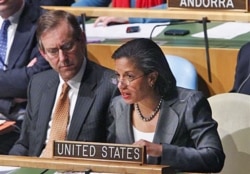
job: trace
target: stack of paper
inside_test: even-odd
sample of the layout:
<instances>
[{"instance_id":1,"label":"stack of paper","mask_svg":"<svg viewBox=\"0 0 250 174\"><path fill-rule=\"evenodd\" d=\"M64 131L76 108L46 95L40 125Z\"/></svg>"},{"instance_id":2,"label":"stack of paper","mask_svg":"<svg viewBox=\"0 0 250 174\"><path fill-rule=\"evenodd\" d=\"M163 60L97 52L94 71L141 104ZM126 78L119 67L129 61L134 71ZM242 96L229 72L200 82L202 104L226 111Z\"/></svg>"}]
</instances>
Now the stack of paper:
<instances>
[{"instance_id":1,"label":"stack of paper","mask_svg":"<svg viewBox=\"0 0 250 174\"><path fill-rule=\"evenodd\" d=\"M238 22L227 22L223 24L222 24L207 30L207 32L208 38L221 39L233 39L233 38L246 33L250 31L250 23ZM199 33L194 34L191 36L195 37L204 38L204 34L203 32L199 32Z\"/></svg>"}]
</instances>

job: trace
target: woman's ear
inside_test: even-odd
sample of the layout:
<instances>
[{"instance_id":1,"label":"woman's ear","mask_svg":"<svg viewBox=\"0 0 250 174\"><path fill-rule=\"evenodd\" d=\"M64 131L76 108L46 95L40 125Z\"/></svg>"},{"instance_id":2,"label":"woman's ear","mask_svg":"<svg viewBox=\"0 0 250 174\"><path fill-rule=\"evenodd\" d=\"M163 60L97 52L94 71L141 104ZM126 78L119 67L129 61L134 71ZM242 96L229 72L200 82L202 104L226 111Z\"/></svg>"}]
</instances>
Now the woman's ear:
<instances>
[{"instance_id":1,"label":"woman's ear","mask_svg":"<svg viewBox=\"0 0 250 174\"><path fill-rule=\"evenodd\" d=\"M149 80L149 84L152 88L154 86L156 81L158 77L158 72L156 71L152 72L151 72L148 77L150 78L148 78Z\"/></svg>"}]
</instances>

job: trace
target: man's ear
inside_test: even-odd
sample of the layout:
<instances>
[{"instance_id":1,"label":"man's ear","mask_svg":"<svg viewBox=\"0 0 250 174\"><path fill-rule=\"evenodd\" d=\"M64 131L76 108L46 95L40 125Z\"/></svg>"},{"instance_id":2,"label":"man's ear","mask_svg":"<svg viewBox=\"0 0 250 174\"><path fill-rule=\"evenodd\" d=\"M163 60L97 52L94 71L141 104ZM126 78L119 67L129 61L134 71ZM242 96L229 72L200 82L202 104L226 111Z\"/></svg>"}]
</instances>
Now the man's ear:
<instances>
[{"instance_id":1,"label":"man's ear","mask_svg":"<svg viewBox=\"0 0 250 174\"><path fill-rule=\"evenodd\" d=\"M45 53L44 50L43 50L39 48L40 55L41 54L44 58Z\"/></svg>"},{"instance_id":2,"label":"man's ear","mask_svg":"<svg viewBox=\"0 0 250 174\"><path fill-rule=\"evenodd\" d=\"M44 50L39 48L39 51L43 58L45 58L47 61L47 55Z\"/></svg>"},{"instance_id":3,"label":"man's ear","mask_svg":"<svg viewBox=\"0 0 250 174\"><path fill-rule=\"evenodd\" d=\"M43 46L41 40L38 40L39 43L37 45L39 51L43 58L44 57L45 59L46 55L46 54Z\"/></svg>"}]
</instances>

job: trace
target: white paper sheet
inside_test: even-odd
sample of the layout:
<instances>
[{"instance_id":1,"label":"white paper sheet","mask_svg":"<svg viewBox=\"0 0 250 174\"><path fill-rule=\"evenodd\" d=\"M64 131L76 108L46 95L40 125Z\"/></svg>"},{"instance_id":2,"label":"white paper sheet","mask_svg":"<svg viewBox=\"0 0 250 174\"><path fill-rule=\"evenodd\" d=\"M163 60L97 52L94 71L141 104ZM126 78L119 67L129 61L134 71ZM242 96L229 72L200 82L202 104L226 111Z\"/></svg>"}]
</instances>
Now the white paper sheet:
<instances>
[{"instance_id":1,"label":"white paper sheet","mask_svg":"<svg viewBox=\"0 0 250 174\"><path fill-rule=\"evenodd\" d=\"M127 24L117 25L107 26L105 27L101 25L96 27L93 26L93 24L86 24L85 27L87 38L88 41L94 40L92 38L100 38L110 39L137 38L149 38L152 30L156 25L160 25L165 24L166 26L160 26L155 28L153 32L152 37L154 37L161 33L167 26L169 23L154 23L140 24L136 23L138 24ZM131 33L126 33L126 29L130 26L138 26L140 27L140 31L139 32Z\"/></svg>"},{"instance_id":2,"label":"white paper sheet","mask_svg":"<svg viewBox=\"0 0 250 174\"><path fill-rule=\"evenodd\" d=\"M12 171L17 169L21 167L16 167L4 166L0 166L0 174L7 174Z\"/></svg>"},{"instance_id":3,"label":"white paper sheet","mask_svg":"<svg viewBox=\"0 0 250 174\"><path fill-rule=\"evenodd\" d=\"M207 32L208 38L223 39L232 39L238 36L246 33L250 31L250 23L236 22L227 22L222 24L207 30ZM199 32L199 33L194 34L191 36L195 37L204 38L204 34L203 32Z\"/></svg>"}]
</instances>

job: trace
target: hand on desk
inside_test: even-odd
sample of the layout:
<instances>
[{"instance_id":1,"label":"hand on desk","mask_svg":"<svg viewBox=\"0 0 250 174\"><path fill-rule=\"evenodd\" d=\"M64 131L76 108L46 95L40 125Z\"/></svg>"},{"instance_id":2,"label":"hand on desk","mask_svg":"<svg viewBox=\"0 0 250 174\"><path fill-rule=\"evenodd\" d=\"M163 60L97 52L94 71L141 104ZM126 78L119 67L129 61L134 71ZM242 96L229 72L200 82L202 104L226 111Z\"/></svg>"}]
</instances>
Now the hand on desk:
<instances>
[{"instance_id":1,"label":"hand on desk","mask_svg":"<svg viewBox=\"0 0 250 174\"><path fill-rule=\"evenodd\" d=\"M111 24L111 23L115 23L120 24L128 23L128 18L111 17L109 16L102 16L100 17L99 17L95 20L94 25L94 27L97 27L99 25L103 26L107 26Z\"/></svg>"},{"instance_id":2,"label":"hand on desk","mask_svg":"<svg viewBox=\"0 0 250 174\"><path fill-rule=\"evenodd\" d=\"M141 139L141 140L135 142L134 145L145 146L146 146L146 151L147 155L154 157L160 157L162 154L162 145L154 143Z\"/></svg>"}]
</instances>

